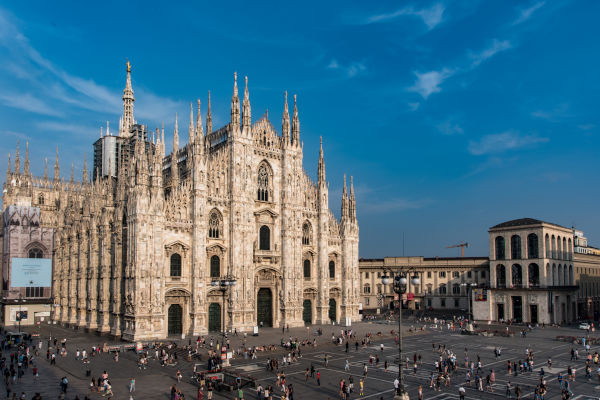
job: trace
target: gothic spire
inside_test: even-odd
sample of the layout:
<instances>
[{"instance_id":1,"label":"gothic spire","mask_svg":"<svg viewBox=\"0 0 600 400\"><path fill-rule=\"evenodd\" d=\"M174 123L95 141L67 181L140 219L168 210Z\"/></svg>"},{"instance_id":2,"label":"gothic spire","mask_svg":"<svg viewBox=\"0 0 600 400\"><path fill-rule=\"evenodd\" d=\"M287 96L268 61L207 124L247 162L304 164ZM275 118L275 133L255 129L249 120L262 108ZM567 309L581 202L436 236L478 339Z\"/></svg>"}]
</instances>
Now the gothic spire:
<instances>
[{"instance_id":1,"label":"gothic spire","mask_svg":"<svg viewBox=\"0 0 600 400\"><path fill-rule=\"evenodd\" d=\"M283 113L282 122L282 134L284 141L288 142L290 138L289 135L290 126L289 115L288 106L287 95L287 91L285 91L284 109Z\"/></svg>"},{"instance_id":2,"label":"gothic spire","mask_svg":"<svg viewBox=\"0 0 600 400\"><path fill-rule=\"evenodd\" d=\"M193 143L194 141L194 131L193 112L193 104L194 103L190 102L190 114L189 133L189 144Z\"/></svg>"},{"instance_id":3,"label":"gothic spire","mask_svg":"<svg viewBox=\"0 0 600 400\"><path fill-rule=\"evenodd\" d=\"M293 111L292 128L292 142L297 145L299 145L300 124L299 123L297 104L297 97L298 96L294 95L294 107Z\"/></svg>"},{"instance_id":4,"label":"gothic spire","mask_svg":"<svg viewBox=\"0 0 600 400\"><path fill-rule=\"evenodd\" d=\"M56 152L56 159L54 169L54 181L58 182L60 180L60 176L59 157L59 149L57 145Z\"/></svg>"},{"instance_id":5,"label":"gothic spire","mask_svg":"<svg viewBox=\"0 0 600 400\"><path fill-rule=\"evenodd\" d=\"M211 133L212 131L212 123L211 104L211 95L209 90L208 92L208 103L207 107L206 126L206 131L207 135Z\"/></svg>"},{"instance_id":6,"label":"gothic spire","mask_svg":"<svg viewBox=\"0 0 600 400\"><path fill-rule=\"evenodd\" d=\"M24 165L24 173L25 175L29 175L30 164L29 157L28 142L26 142L26 153Z\"/></svg>"},{"instance_id":7,"label":"gothic spire","mask_svg":"<svg viewBox=\"0 0 600 400\"><path fill-rule=\"evenodd\" d=\"M347 189L346 180L346 176L344 173L343 186L342 200L341 209L341 218L344 219L348 217L348 202Z\"/></svg>"},{"instance_id":8,"label":"gothic spire","mask_svg":"<svg viewBox=\"0 0 600 400\"><path fill-rule=\"evenodd\" d=\"M249 129L251 124L251 110L249 98L248 83L248 79L246 75L245 80L245 86L243 103L243 107L242 126L245 128Z\"/></svg>"},{"instance_id":9,"label":"gothic spire","mask_svg":"<svg viewBox=\"0 0 600 400\"><path fill-rule=\"evenodd\" d=\"M162 123L161 136L161 141L163 156L165 152L165 146L164 129L164 122Z\"/></svg>"},{"instance_id":10,"label":"gothic spire","mask_svg":"<svg viewBox=\"0 0 600 400\"><path fill-rule=\"evenodd\" d=\"M201 103L200 99L197 99L197 110L196 131L196 139L199 140L203 139L204 134L203 130L201 114Z\"/></svg>"},{"instance_id":11,"label":"gothic spire","mask_svg":"<svg viewBox=\"0 0 600 400\"><path fill-rule=\"evenodd\" d=\"M178 127L178 121L177 112L176 114L175 125L174 129L173 146L173 154L174 152L175 154L179 147Z\"/></svg>"},{"instance_id":12,"label":"gothic spire","mask_svg":"<svg viewBox=\"0 0 600 400\"><path fill-rule=\"evenodd\" d=\"M84 156L84 163L82 177L82 182L85 184L87 184L88 180L87 159L87 153L85 153Z\"/></svg>"},{"instance_id":13,"label":"gothic spire","mask_svg":"<svg viewBox=\"0 0 600 400\"><path fill-rule=\"evenodd\" d=\"M354 192L353 180L353 176L351 176L350 191L350 204L349 208L350 214L351 219L354 220L356 219L356 202Z\"/></svg>"},{"instance_id":14,"label":"gothic spire","mask_svg":"<svg viewBox=\"0 0 600 400\"><path fill-rule=\"evenodd\" d=\"M126 136L129 134L129 130L134 123L133 104L135 100L131 82L131 64L127 60L127 73L126 84L125 88L123 92L123 105L122 128L120 128L119 136ZM107 135L108 133L108 127L107 129Z\"/></svg>"},{"instance_id":15,"label":"gothic spire","mask_svg":"<svg viewBox=\"0 0 600 400\"><path fill-rule=\"evenodd\" d=\"M70 183L73 183L74 181L74 163L72 163L71 173L70 178Z\"/></svg>"},{"instance_id":16,"label":"gothic spire","mask_svg":"<svg viewBox=\"0 0 600 400\"><path fill-rule=\"evenodd\" d=\"M320 140L320 148L318 166L318 181L319 185L325 184L326 179L325 174L325 166L323 150L322 137L321 135Z\"/></svg>"},{"instance_id":17,"label":"gothic spire","mask_svg":"<svg viewBox=\"0 0 600 400\"><path fill-rule=\"evenodd\" d=\"M237 72L234 72L234 85L232 98L231 103L231 124L233 129L239 128L240 124L240 107L238 94L237 79Z\"/></svg>"},{"instance_id":18,"label":"gothic spire","mask_svg":"<svg viewBox=\"0 0 600 400\"><path fill-rule=\"evenodd\" d=\"M48 178L48 160L49 159L45 158L45 162L44 175L44 180L47 180Z\"/></svg>"},{"instance_id":19,"label":"gothic spire","mask_svg":"<svg viewBox=\"0 0 600 400\"><path fill-rule=\"evenodd\" d=\"M7 175L7 183L9 179L8 179L11 173L11 157L9 152L8 156L8 160Z\"/></svg>"},{"instance_id":20,"label":"gothic spire","mask_svg":"<svg viewBox=\"0 0 600 400\"><path fill-rule=\"evenodd\" d=\"M16 174L20 174L20 155L19 151L20 141L18 141L17 144L17 146L15 158L15 172Z\"/></svg>"}]
</instances>

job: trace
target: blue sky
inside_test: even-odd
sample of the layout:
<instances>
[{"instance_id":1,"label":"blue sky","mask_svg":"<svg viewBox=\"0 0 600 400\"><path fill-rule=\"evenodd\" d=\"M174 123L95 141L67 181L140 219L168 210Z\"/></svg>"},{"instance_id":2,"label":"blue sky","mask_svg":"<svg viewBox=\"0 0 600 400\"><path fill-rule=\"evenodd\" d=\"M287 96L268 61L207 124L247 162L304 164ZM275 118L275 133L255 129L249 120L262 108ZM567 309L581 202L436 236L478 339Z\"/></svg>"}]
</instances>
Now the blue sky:
<instances>
[{"instance_id":1,"label":"blue sky","mask_svg":"<svg viewBox=\"0 0 600 400\"><path fill-rule=\"evenodd\" d=\"M29 141L33 173L42 175L45 156L52 168L57 143L60 147L61 175L68 179L71 162L80 178L84 152L91 159L93 142L107 122L116 131L121 111L126 59L132 61L136 119L152 128L164 122L170 140L176 111L186 138L190 101L200 98L205 108L207 93L210 89L215 128L228 122L233 72L248 76L253 115L255 119L268 109L271 122L280 127L284 90L298 94L305 169L316 178L319 135L323 135L331 207L338 216L343 172L354 176L357 194L361 258L401 255L405 255L456 256L459 250L444 247L464 240L472 244L466 255L486 256L489 226L512 218L533 217L585 230L591 244L600 245L600 218L598 212L600 68L599 27L600 1L437 1L360 2L224 3L102 2L100 6L85 2L59 3L38 1L5 3L0 10L0 103L1 174L5 171L8 152L14 154L17 140Z\"/></svg>"}]
</instances>

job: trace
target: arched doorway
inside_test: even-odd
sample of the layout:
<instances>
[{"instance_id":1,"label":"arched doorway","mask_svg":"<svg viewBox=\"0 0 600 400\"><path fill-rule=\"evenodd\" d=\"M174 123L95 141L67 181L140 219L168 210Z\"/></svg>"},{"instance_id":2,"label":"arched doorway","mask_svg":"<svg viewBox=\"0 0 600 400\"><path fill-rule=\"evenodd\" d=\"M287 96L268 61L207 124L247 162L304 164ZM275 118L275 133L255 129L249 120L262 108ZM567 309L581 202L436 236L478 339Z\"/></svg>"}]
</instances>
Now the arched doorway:
<instances>
[{"instance_id":1,"label":"arched doorway","mask_svg":"<svg viewBox=\"0 0 600 400\"><path fill-rule=\"evenodd\" d=\"M307 324L311 324L312 322L312 305L311 300L305 299L303 302L303 321Z\"/></svg>"},{"instance_id":2,"label":"arched doorway","mask_svg":"<svg viewBox=\"0 0 600 400\"><path fill-rule=\"evenodd\" d=\"M330 298L329 303L329 319L332 321L337 321L336 314L336 300L332 298Z\"/></svg>"},{"instance_id":3,"label":"arched doorway","mask_svg":"<svg viewBox=\"0 0 600 400\"><path fill-rule=\"evenodd\" d=\"M221 332L221 305L218 303L210 303L209 308L208 323L208 327L209 331L214 332Z\"/></svg>"},{"instance_id":4,"label":"arched doorway","mask_svg":"<svg viewBox=\"0 0 600 400\"><path fill-rule=\"evenodd\" d=\"M183 323L182 318L183 314L181 305L177 304L172 304L168 310L168 335L181 335L183 328Z\"/></svg>"},{"instance_id":5,"label":"arched doorway","mask_svg":"<svg viewBox=\"0 0 600 400\"><path fill-rule=\"evenodd\" d=\"M259 326L266 327L273 327L273 304L272 293L269 288L262 288L258 291L257 300L257 321Z\"/></svg>"}]
</instances>

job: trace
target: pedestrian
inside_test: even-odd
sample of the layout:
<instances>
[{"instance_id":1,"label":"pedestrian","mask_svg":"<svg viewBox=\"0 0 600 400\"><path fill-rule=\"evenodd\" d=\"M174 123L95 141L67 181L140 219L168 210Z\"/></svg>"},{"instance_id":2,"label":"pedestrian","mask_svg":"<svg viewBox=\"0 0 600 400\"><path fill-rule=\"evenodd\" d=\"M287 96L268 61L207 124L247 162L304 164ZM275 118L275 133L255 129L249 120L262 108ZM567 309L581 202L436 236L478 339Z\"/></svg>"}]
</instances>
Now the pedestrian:
<instances>
[{"instance_id":1,"label":"pedestrian","mask_svg":"<svg viewBox=\"0 0 600 400\"><path fill-rule=\"evenodd\" d=\"M419 385L418 390L418 400L423 400L423 389L421 385Z\"/></svg>"},{"instance_id":2,"label":"pedestrian","mask_svg":"<svg viewBox=\"0 0 600 400\"><path fill-rule=\"evenodd\" d=\"M320 373L317 369L316 376L318 386L320 386Z\"/></svg>"},{"instance_id":3,"label":"pedestrian","mask_svg":"<svg viewBox=\"0 0 600 400\"><path fill-rule=\"evenodd\" d=\"M361 397L364 396L364 381L361 377L359 384L360 389L360 393L359 393Z\"/></svg>"},{"instance_id":4,"label":"pedestrian","mask_svg":"<svg viewBox=\"0 0 600 400\"><path fill-rule=\"evenodd\" d=\"M460 386L458 390L459 394L459 400L463 400L465 399L465 395L466 391L464 387Z\"/></svg>"},{"instance_id":5,"label":"pedestrian","mask_svg":"<svg viewBox=\"0 0 600 400\"><path fill-rule=\"evenodd\" d=\"M130 381L129 390L130 393L135 392L135 378L132 377Z\"/></svg>"},{"instance_id":6,"label":"pedestrian","mask_svg":"<svg viewBox=\"0 0 600 400\"><path fill-rule=\"evenodd\" d=\"M511 397L512 399L512 389L511 382L509 381L507 381L506 388L506 398L510 399Z\"/></svg>"}]
</instances>

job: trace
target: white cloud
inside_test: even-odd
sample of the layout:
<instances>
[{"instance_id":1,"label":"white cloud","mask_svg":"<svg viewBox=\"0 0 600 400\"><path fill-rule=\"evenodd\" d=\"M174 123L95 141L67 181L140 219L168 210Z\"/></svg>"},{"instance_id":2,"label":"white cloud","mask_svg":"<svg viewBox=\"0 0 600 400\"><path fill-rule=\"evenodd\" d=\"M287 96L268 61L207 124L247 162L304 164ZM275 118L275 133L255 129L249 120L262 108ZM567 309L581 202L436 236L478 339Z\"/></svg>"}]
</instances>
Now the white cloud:
<instances>
[{"instance_id":1,"label":"white cloud","mask_svg":"<svg viewBox=\"0 0 600 400\"><path fill-rule=\"evenodd\" d=\"M365 72L367 69L364 63L355 61L350 63L346 65L340 64L336 59L332 59L326 68L328 69L340 71L344 78L352 78L360 74Z\"/></svg>"},{"instance_id":2,"label":"white cloud","mask_svg":"<svg viewBox=\"0 0 600 400\"><path fill-rule=\"evenodd\" d=\"M100 135L100 128L93 127L75 124L66 123L59 121L40 121L35 124L37 128L43 131L49 131L67 133L83 136Z\"/></svg>"},{"instance_id":3,"label":"white cloud","mask_svg":"<svg viewBox=\"0 0 600 400\"><path fill-rule=\"evenodd\" d=\"M500 41L496 39L494 39L491 45L487 48L478 53L471 55L472 60L472 67L476 67L480 65L484 61L492 57L496 54L502 51L508 50L512 47L511 43L507 40Z\"/></svg>"},{"instance_id":4,"label":"white cloud","mask_svg":"<svg viewBox=\"0 0 600 400\"><path fill-rule=\"evenodd\" d=\"M418 102L412 102L408 103L408 106L411 111L416 111L420 107L420 103Z\"/></svg>"},{"instance_id":5,"label":"white cloud","mask_svg":"<svg viewBox=\"0 0 600 400\"><path fill-rule=\"evenodd\" d=\"M446 68L445 68L440 71L431 71L423 73L415 72L416 77L417 79L415 83L412 87L408 88L409 91L417 92L426 100L432 93L436 93L441 91L440 85L444 82L443 81L454 74L454 72Z\"/></svg>"},{"instance_id":6,"label":"white cloud","mask_svg":"<svg viewBox=\"0 0 600 400\"><path fill-rule=\"evenodd\" d=\"M531 17L534 12L545 5L545 1L541 1L534 4L530 7L529 8L521 9L519 15L515 21L514 20L513 25L516 25L526 21Z\"/></svg>"},{"instance_id":7,"label":"white cloud","mask_svg":"<svg viewBox=\"0 0 600 400\"><path fill-rule=\"evenodd\" d=\"M595 128L596 126L595 124L589 123L587 124L582 124L578 125L578 128L582 130L587 131Z\"/></svg>"},{"instance_id":8,"label":"white cloud","mask_svg":"<svg viewBox=\"0 0 600 400\"><path fill-rule=\"evenodd\" d=\"M7 106L18 109L44 115L55 116L60 116L63 114L38 98L28 93L22 94L4 92L0 94L0 102Z\"/></svg>"},{"instance_id":9,"label":"white cloud","mask_svg":"<svg viewBox=\"0 0 600 400\"><path fill-rule=\"evenodd\" d=\"M418 72L414 72L417 79L413 86L408 88L409 91L417 92L426 100L431 94L441 92L441 84L448 78L456 74L465 73L473 70L479 66L482 62L491 58L496 54L502 51L512 48L511 43L507 40L501 41L494 39L491 45L478 53L472 53L470 56L471 60L468 64L463 61L463 66L452 68L446 67L440 70L435 70L423 73Z\"/></svg>"},{"instance_id":10,"label":"white cloud","mask_svg":"<svg viewBox=\"0 0 600 400\"><path fill-rule=\"evenodd\" d=\"M572 115L569 112L569 103L563 103L557 105L553 108L549 110L542 110L542 109L534 111L531 114L533 117L546 120L552 122L556 122L562 119L567 118Z\"/></svg>"},{"instance_id":11,"label":"white cloud","mask_svg":"<svg viewBox=\"0 0 600 400\"><path fill-rule=\"evenodd\" d=\"M459 126L459 125L448 120L444 122L437 125L437 129L442 133L446 135L462 135L464 132L463 128Z\"/></svg>"},{"instance_id":12,"label":"white cloud","mask_svg":"<svg viewBox=\"0 0 600 400\"><path fill-rule=\"evenodd\" d=\"M519 132L513 131L507 131L502 133L485 135L478 141L470 141L468 147L469 152L474 155L484 155L488 154L501 153L509 150L513 150L538 144L548 142L548 138L535 135L520 135Z\"/></svg>"},{"instance_id":13,"label":"white cloud","mask_svg":"<svg viewBox=\"0 0 600 400\"><path fill-rule=\"evenodd\" d=\"M405 7L389 13L379 14L368 17L364 22L366 24L380 23L392 20L402 16L418 16L428 28L430 30L442 22L445 9L445 5L438 3L428 8L416 9L413 7Z\"/></svg>"},{"instance_id":14,"label":"white cloud","mask_svg":"<svg viewBox=\"0 0 600 400\"><path fill-rule=\"evenodd\" d=\"M40 114L54 116L62 116L66 113L65 109L74 109L87 110L100 113L112 113L119 115L122 105L120 90L114 90L99 84L92 80L71 74L57 66L38 52L30 43L26 36L21 32L15 23L16 19L6 11L0 8L0 46L5 48L11 56L10 64L1 66L6 69L15 72L10 75L18 79L25 80L31 89L38 91L31 94L14 96L4 88L3 92L0 96L0 102L9 106ZM135 116L143 119L142 123L159 123L165 120L172 120L176 110L187 110L187 103L180 101L161 97L149 91L134 86L136 97ZM55 99L51 107L39 99ZM123 86L125 83L125 76L123 76Z\"/></svg>"}]
</instances>

